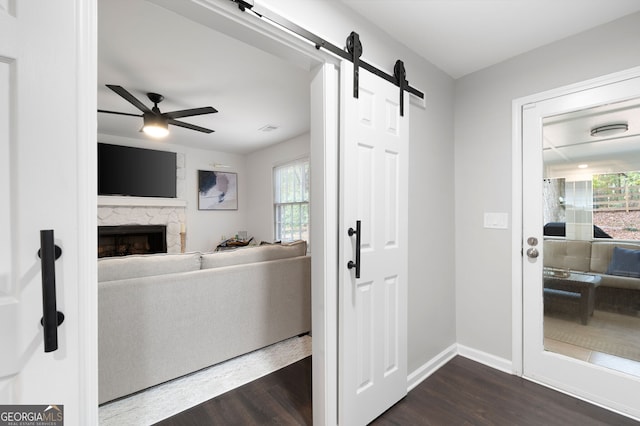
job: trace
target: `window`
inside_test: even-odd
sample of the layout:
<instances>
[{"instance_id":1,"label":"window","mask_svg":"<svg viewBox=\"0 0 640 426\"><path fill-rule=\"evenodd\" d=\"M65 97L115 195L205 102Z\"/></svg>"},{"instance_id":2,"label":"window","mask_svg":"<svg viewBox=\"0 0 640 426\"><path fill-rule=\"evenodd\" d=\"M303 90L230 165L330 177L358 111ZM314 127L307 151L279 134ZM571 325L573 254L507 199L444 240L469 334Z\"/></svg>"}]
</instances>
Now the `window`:
<instances>
[{"instance_id":1,"label":"window","mask_svg":"<svg viewBox=\"0 0 640 426\"><path fill-rule=\"evenodd\" d=\"M544 186L545 209L544 216L545 223L544 235L555 236L565 236L569 230L572 239L610 238L618 240L640 240L640 171L629 171L617 173L595 174L577 181L560 178L545 179Z\"/></svg>"},{"instance_id":2,"label":"window","mask_svg":"<svg viewBox=\"0 0 640 426\"><path fill-rule=\"evenodd\" d=\"M309 159L304 159L282 165L274 168L274 208L275 230L275 239L283 241L304 240L309 241Z\"/></svg>"},{"instance_id":3,"label":"window","mask_svg":"<svg viewBox=\"0 0 640 426\"><path fill-rule=\"evenodd\" d=\"M601 228L615 239L624 240L640 240L639 220L640 216L640 171L628 171L619 173L599 174L593 176L593 223Z\"/></svg>"}]
</instances>

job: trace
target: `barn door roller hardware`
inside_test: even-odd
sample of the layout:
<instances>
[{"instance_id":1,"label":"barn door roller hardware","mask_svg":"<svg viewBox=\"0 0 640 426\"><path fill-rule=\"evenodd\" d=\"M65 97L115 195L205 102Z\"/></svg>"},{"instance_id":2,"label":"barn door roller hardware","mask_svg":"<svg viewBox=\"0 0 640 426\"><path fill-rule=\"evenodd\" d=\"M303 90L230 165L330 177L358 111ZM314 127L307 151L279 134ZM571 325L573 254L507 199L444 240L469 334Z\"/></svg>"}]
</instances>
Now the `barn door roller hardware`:
<instances>
[{"instance_id":1,"label":"barn door roller hardware","mask_svg":"<svg viewBox=\"0 0 640 426\"><path fill-rule=\"evenodd\" d=\"M347 39L347 52L351 54L350 60L352 61L353 65L353 96L357 99L359 94L358 90L359 84L359 71L360 61L359 59L362 54L362 45L359 39L359 35L355 32L351 32L350 36Z\"/></svg>"},{"instance_id":2,"label":"barn door roller hardware","mask_svg":"<svg viewBox=\"0 0 640 426\"><path fill-rule=\"evenodd\" d=\"M353 63L353 96L358 99L359 68L362 68L398 86L400 90L400 116L404 115L403 101L405 91L414 94L423 100L424 94L410 85L406 79L406 73L403 61L397 60L394 67L394 75L390 75L360 59L363 52L362 44L357 33L353 31L346 40L346 49L340 48L319 37L285 18L268 10L261 10L253 4L248 1L242 0L230 0L238 5L239 9L243 11L249 10L259 17L267 19L298 35L314 44L317 50L323 48L336 55Z\"/></svg>"}]
</instances>

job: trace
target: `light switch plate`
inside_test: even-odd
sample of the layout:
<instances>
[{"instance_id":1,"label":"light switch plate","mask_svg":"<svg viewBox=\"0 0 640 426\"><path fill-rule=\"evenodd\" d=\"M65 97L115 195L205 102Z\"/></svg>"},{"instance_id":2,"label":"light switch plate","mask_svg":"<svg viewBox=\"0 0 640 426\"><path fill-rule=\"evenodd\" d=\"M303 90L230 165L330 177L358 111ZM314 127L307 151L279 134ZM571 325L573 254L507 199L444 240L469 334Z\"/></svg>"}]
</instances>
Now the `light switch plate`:
<instances>
[{"instance_id":1,"label":"light switch plate","mask_svg":"<svg viewBox=\"0 0 640 426\"><path fill-rule=\"evenodd\" d=\"M494 213L484 212L484 227L494 229L508 229L508 213L504 213L498 212L499 213Z\"/></svg>"}]
</instances>

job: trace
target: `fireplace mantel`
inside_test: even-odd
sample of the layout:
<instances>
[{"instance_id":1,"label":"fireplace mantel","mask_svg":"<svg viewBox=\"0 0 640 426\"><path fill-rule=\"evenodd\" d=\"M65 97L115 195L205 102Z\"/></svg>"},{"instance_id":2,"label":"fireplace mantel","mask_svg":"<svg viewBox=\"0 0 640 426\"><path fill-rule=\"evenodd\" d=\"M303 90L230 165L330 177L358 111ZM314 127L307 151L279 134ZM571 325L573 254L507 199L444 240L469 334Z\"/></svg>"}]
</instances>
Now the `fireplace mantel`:
<instances>
[{"instance_id":1,"label":"fireplace mantel","mask_svg":"<svg viewBox=\"0 0 640 426\"><path fill-rule=\"evenodd\" d=\"M111 207L120 206L143 207L186 207L186 201L181 199L148 197L118 196L98 196L98 207L107 206L113 206Z\"/></svg>"}]
</instances>

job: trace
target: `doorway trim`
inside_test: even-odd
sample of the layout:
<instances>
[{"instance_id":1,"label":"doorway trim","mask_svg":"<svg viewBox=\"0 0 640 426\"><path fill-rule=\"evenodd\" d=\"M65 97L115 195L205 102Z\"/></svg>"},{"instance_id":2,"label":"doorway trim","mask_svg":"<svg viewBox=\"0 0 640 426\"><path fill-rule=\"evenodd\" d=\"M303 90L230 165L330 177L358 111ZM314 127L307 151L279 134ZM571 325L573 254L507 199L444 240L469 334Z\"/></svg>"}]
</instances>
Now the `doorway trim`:
<instances>
[{"instance_id":1,"label":"doorway trim","mask_svg":"<svg viewBox=\"0 0 640 426\"><path fill-rule=\"evenodd\" d=\"M97 0L75 1L76 19L76 55L77 89L76 93L77 115L76 125L77 155L78 220L77 225L78 269L78 327L79 337L78 354L79 370L78 397L78 418L87 422L98 418L98 341L96 337L98 328L97 264L94 252L97 245L97 117L95 113L97 106L97 49L98 43Z\"/></svg>"},{"instance_id":2,"label":"doorway trim","mask_svg":"<svg viewBox=\"0 0 640 426\"><path fill-rule=\"evenodd\" d=\"M524 241L523 226L523 193L522 189L523 181L522 173L523 169L522 145L523 141L523 111L539 102L584 91L634 78L640 77L640 67L635 67L630 69L610 74L516 99L512 100L512 247L512 363L513 373L524 378L524 334L523 307L524 303L523 294L523 270L522 265ZM584 400L585 398L572 394L562 388L558 388L543 384L556 390ZM593 401L587 401L596 405L601 405ZM588 107L593 105L584 105Z\"/></svg>"}]
</instances>

